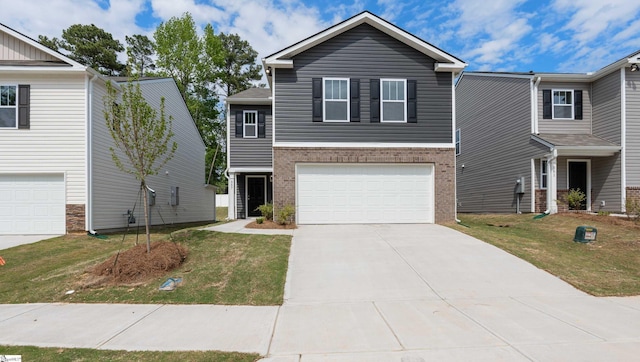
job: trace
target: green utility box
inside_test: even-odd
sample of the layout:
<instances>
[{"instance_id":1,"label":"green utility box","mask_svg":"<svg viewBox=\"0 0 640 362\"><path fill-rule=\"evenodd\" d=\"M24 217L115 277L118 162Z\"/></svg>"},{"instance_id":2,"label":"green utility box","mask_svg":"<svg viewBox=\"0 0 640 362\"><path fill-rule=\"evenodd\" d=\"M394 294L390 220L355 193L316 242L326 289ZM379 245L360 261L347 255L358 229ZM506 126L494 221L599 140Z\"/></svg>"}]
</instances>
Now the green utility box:
<instances>
[{"instance_id":1,"label":"green utility box","mask_svg":"<svg viewBox=\"0 0 640 362\"><path fill-rule=\"evenodd\" d=\"M595 227L587 226L578 226L575 233L574 240L576 242L588 243L596 240L597 233L597 229Z\"/></svg>"}]
</instances>

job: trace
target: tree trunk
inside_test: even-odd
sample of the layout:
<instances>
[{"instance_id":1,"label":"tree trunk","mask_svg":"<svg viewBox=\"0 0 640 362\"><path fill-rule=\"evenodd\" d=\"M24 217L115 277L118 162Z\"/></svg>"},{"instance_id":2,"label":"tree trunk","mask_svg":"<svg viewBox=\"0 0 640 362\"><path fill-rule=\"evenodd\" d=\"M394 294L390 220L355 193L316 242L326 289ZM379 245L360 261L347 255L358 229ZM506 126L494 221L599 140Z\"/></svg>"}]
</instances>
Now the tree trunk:
<instances>
[{"instance_id":1,"label":"tree trunk","mask_svg":"<svg viewBox=\"0 0 640 362\"><path fill-rule=\"evenodd\" d=\"M149 215L148 194L146 185L144 179L141 183L141 191L143 194L144 214L147 245L147 253L150 253L150 236Z\"/></svg>"}]
</instances>

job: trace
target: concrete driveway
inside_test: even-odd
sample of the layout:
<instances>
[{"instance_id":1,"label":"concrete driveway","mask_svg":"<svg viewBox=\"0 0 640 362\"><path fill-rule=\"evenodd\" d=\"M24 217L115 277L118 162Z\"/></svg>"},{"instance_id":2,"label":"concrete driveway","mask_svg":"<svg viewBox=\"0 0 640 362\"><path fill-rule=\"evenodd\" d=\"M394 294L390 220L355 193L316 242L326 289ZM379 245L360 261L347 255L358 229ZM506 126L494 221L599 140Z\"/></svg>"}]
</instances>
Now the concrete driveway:
<instances>
[{"instance_id":1,"label":"concrete driveway","mask_svg":"<svg viewBox=\"0 0 640 362\"><path fill-rule=\"evenodd\" d=\"M596 298L583 293L555 277L499 249L453 230L437 225L333 225L329 226L302 226L294 233L284 304L279 311L269 351L270 361L333 361L520 360L633 360L640 350L640 298Z\"/></svg>"},{"instance_id":2,"label":"concrete driveway","mask_svg":"<svg viewBox=\"0 0 640 362\"><path fill-rule=\"evenodd\" d=\"M56 237L61 235L0 235L0 250L6 249L21 245L34 243L40 241Z\"/></svg>"}]
</instances>

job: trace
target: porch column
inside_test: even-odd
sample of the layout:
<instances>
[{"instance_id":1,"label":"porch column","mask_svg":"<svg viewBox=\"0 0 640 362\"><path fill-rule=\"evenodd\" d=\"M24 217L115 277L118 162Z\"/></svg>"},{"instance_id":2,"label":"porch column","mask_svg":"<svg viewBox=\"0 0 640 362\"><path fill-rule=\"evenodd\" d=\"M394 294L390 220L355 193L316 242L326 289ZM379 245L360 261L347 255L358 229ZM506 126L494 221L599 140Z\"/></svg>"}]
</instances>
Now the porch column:
<instances>
[{"instance_id":1,"label":"porch column","mask_svg":"<svg viewBox=\"0 0 640 362\"><path fill-rule=\"evenodd\" d=\"M554 214L558 212L557 199L557 151L553 149L553 154L547 158L548 177L547 198L547 207L550 213Z\"/></svg>"},{"instance_id":2,"label":"porch column","mask_svg":"<svg viewBox=\"0 0 640 362\"><path fill-rule=\"evenodd\" d=\"M236 218L236 173L229 173L228 186L228 219L233 220L237 219Z\"/></svg>"}]
</instances>

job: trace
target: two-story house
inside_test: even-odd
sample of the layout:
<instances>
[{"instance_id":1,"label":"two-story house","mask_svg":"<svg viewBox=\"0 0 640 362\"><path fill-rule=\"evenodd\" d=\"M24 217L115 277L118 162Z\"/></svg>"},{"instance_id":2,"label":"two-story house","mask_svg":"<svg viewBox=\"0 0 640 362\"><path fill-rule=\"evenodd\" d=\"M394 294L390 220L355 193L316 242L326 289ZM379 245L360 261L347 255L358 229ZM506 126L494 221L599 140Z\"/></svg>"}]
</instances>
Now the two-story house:
<instances>
[{"instance_id":1,"label":"two-story house","mask_svg":"<svg viewBox=\"0 0 640 362\"><path fill-rule=\"evenodd\" d=\"M0 234L63 234L67 232L113 229L126 227L132 221L143 222L142 205L139 196L139 183L134 177L119 170L113 162L110 151L113 142L106 126L103 112L107 81L111 81L118 90L125 79L110 79L14 30L0 24ZM159 174L148 179L147 183L155 192L156 197L151 206L151 224L176 223L210 220L214 219L214 192L205 188L205 146L173 78L139 79L140 89L147 102L158 110L161 97L165 98L165 109L167 116L172 118L174 139L179 145L174 157Z\"/></svg>"},{"instance_id":2,"label":"two-story house","mask_svg":"<svg viewBox=\"0 0 640 362\"><path fill-rule=\"evenodd\" d=\"M455 220L454 79L467 65L461 60L382 19L368 12L364 12L262 59L270 89L251 89L228 98L228 136L229 216L235 219L259 214L254 208L266 201L273 201L276 210L285 205L296 206L295 221L300 224L345 223L428 223Z\"/></svg>"},{"instance_id":3,"label":"two-story house","mask_svg":"<svg viewBox=\"0 0 640 362\"><path fill-rule=\"evenodd\" d=\"M570 190L580 190L587 198L577 209L617 212L623 211L628 198L640 199L640 70L640 52L636 52L593 73L570 74L556 73L508 73L464 72L456 84L456 109L458 122L456 135L457 155L457 186L458 210L462 212L558 212L569 208L565 198Z\"/></svg>"}]
</instances>

